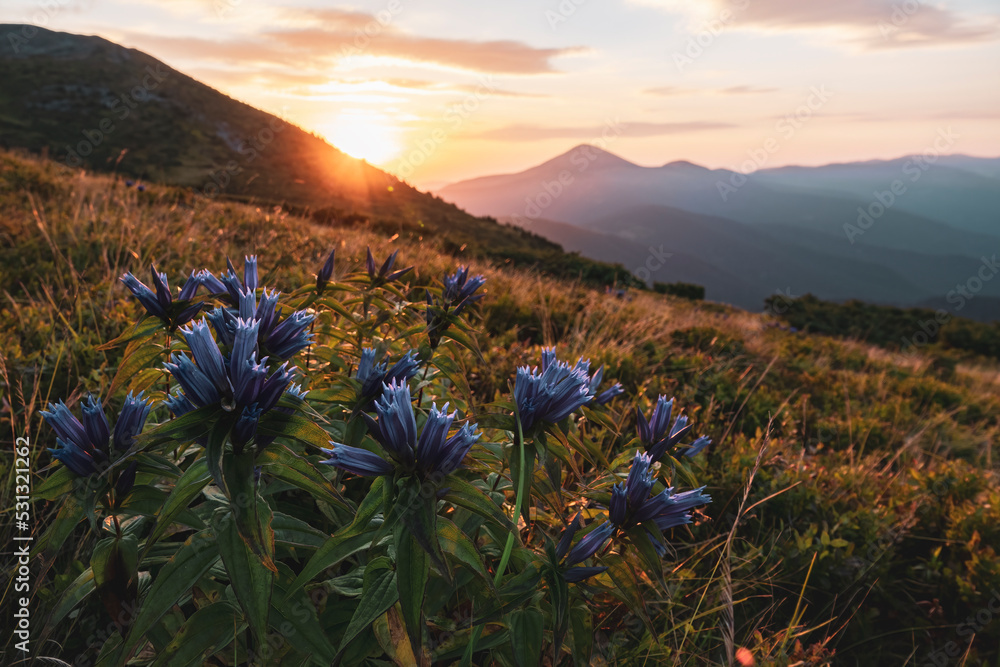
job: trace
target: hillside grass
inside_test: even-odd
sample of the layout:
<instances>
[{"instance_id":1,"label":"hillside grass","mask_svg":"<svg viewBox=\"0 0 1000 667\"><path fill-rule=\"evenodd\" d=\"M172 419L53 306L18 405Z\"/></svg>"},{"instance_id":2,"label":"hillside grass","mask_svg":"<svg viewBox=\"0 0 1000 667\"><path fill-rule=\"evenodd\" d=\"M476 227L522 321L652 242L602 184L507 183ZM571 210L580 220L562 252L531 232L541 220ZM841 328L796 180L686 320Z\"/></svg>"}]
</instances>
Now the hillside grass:
<instances>
[{"instance_id":1,"label":"hillside grass","mask_svg":"<svg viewBox=\"0 0 1000 667\"><path fill-rule=\"evenodd\" d=\"M506 393L516 365L537 365L540 345L556 345L562 358L588 357L638 401L612 404L611 415L619 433L607 445L620 447L635 430L635 407L647 410L659 394L671 395L714 444L693 466L715 500L688 529L675 529L676 545L664 562L667 589L649 580L647 603L659 634L651 636L620 607L595 623L596 652L606 664L719 664L742 646L761 664L926 664L953 643L965 664L997 664L1000 627L988 604L1000 586L1000 490L994 452L1000 430L1000 367L989 361L967 360L943 372L932 356L899 353L850 341L794 333L772 326L772 316L643 292L621 299L580 283L507 268L500 262L456 259L446 239L401 229L392 237L365 223L348 226L320 224L279 209L209 201L172 188L150 186L142 193L113 177L81 174L49 162L0 153L0 417L5 440L31 437L33 472L44 478L55 436L38 417L47 401L63 398L72 407L89 391L106 392L117 369L120 350L97 350L135 321L136 306L117 279L124 271L147 272L152 261L173 280L197 267L225 265L225 258L257 253L264 281L284 290L309 282L331 248L337 247L337 273L362 268L366 246L379 258L399 249L399 265L417 267L407 280L415 289L462 261L488 278L477 340L483 359L456 350L459 367L474 369L467 377L476 409ZM35 586L43 610L83 567L71 542L65 553ZM8 448L4 448L0 512L11 513L14 485ZM34 506L35 521L45 525L60 508L41 502ZM82 544L88 538L82 525L73 536Z\"/></svg>"}]
</instances>

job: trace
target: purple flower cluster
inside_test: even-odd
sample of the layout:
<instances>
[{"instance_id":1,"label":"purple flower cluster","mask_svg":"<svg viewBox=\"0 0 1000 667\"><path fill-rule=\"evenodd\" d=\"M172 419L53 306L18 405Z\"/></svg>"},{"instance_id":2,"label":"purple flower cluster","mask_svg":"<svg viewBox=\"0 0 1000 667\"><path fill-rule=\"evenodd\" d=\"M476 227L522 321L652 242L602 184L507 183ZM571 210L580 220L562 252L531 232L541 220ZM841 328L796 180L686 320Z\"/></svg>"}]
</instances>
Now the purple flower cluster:
<instances>
[{"instance_id":1,"label":"purple flower cluster","mask_svg":"<svg viewBox=\"0 0 1000 667\"><path fill-rule=\"evenodd\" d=\"M446 476L457 469L468 452L482 434L475 432L476 424L464 424L452 436L448 435L457 414L447 414L447 404L440 410L433 406L418 437L416 421L409 388L406 383L393 380L390 384L384 385L384 391L375 405L376 419L362 412L371 434L388 456L385 458L367 450L333 442L331 449L322 450L331 458L322 462L362 476L387 475L398 469L408 474L415 473L425 478Z\"/></svg>"},{"instance_id":2,"label":"purple flower cluster","mask_svg":"<svg viewBox=\"0 0 1000 667\"><path fill-rule=\"evenodd\" d=\"M57 448L49 451L75 474L84 477L101 473L110 462L114 453L123 454L131 448L135 438L142 430L151 407L141 392L134 396L129 393L112 432L100 401L89 395L82 403L82 424L61 400L58 404L49 403L47 410L40 413L57 434ZM124 475L126 482L119 481L120 491L125 492L131 488L135 473L135 467L131 465L131 470Z\"/></svg>"}]
</instances>

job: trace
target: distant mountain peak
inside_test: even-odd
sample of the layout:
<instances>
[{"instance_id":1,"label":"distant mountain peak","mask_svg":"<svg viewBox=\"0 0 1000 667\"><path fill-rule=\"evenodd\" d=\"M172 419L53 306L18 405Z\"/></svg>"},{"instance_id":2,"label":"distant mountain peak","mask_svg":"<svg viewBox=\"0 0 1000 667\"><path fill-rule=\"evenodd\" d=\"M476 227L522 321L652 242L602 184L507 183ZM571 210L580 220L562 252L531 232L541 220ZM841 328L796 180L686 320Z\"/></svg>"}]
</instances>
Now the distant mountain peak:
<instances>
[{"instance_id":1,"label":"distant mountain peak","mask_svg":"<svg viewBox=\"0 0 1000 667\"><path fill-rule=\"evenodd\" d=\"M582 160L586 160L595 166L606 167L636 167L639 166L617 155L595 145L584 143L576 146L564 153L546 162L539 166L558 164L567 161L572 162Z\"/></svg>"},{"instance_id":2,"label":"distant mountain peak","mask_svg":"<svg viewBox=\"0 0 1000 667\"><path fill-rule=\"evenodd\" d=\"M661 168L665 169L670 168L680 170L684 169L702 171L709 171L707 168L686 160L677 160L664 164Z\"/></svg>"}]
</instances>

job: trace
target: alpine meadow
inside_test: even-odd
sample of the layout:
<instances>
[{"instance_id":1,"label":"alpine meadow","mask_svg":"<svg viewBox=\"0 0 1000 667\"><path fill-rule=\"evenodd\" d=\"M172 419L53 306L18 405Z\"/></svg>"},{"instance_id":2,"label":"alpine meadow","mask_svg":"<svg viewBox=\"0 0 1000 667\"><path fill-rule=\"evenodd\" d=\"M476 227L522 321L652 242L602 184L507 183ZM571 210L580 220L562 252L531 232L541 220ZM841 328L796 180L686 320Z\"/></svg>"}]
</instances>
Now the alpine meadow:
<instances>
[{"instance_id":1,"label":"alpine meadow","mask_svg":"<svg viewBox=\"0 0 1000 667\"><path fill-rule=\"evenodd\" d=\"M3 581L0 664L83 667L536 666L638 665L771 667L1000 665L1000 307L1000 139L996 58L1000 53L1000 13L978 0L806 4L759 0L460 3L456 0L264 3L258 0L14 1L0 11L0 496Z\"/></svg>"}]
</instances>

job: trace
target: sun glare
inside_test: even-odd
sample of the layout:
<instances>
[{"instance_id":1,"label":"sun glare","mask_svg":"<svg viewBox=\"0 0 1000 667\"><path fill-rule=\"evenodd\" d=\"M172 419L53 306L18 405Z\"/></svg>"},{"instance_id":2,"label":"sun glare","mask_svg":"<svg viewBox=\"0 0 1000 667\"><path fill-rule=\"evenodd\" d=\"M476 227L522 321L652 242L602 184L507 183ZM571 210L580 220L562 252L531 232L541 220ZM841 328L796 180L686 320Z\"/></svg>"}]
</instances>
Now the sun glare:
<instances>
[{"instance_id":1,"label":"sun glare","mask_svg":"<svg viewBox=\"0 0 1000 667\"><path fill-rule=\"evenodd\" d=\"M356 158L363 159L374 165L382 165L398 155L402 148L398 136L398 130L372 119L357 115L342 115L333 123L322 128L324 136L338 149Z\"/></svg>"}]
</instances>

